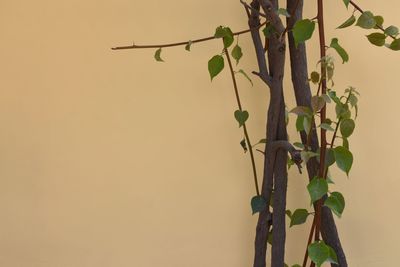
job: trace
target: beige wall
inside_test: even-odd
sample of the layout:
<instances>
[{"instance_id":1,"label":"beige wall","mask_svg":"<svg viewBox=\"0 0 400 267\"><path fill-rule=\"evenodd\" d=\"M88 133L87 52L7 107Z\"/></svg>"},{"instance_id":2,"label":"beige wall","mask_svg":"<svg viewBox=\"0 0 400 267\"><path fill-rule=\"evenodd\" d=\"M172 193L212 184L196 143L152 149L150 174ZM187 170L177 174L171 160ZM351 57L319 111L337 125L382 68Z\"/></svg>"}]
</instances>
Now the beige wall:
<instances>
[{"instance_id":1,"label":"beige wall","mask_svg":"<svg viewBox=\"0 0 400 267\"><path fill-rule=\"evenodd\" d=\"M235 103L228 72L223 73L210 84L206 65L209 57L220 51L220 43L215 41L193 46L190 54L181 47L163 51L162 56L168 63L158 64L152 59L154 51L110 51L111 46L129 44L134 40L138 43L167 42L211 35L217 25L226 24L235 29L246 28L244 13L238 1L163 1L111 0L31 1L1 0L0 5L0 84L0 267L155 267L236 267L251 266L255 217L250 214L249 200L254 193L249 162L238 144L242 136L233 117ZM332 30L349 16L339 1L327 1L328 37L338 36L351 55L350 63L342 66L338 59L336 84L339 91L351 84L357 87L362 94L358 124L351 146L356 158L350 179L334 171L338 188L347 197L347 209L338 224L351 267L396 266L400 235L397 229L400 180L398 173L400 145L396 142L399 130L397 102L400 96L398 85L399 54L369 45L364 37L366 32L355 28L339 31ZM253 139L262 138L264 130L264 114L269 92L257 81L252 89L243 78L239 82L245 108L251 112L250 129ZM304 251L308 226L292 228L288 237L287 255L289 264L300 262ZM289 208L308 207L308 197L305 191L306 179L291 171L289 190ZM364 7L385 15L387 22L400 25L397 13L400 3L394 0L380 1L361 1ZM249 72L255 69L254 55L248 36L240 39L245 55L240 66ZM318 54L315 43L311 41L309 52L311 56L310 67L314 67ZM287 83L288 105L293 106L290 83ZM310 5L308 15L314 16L314 7ZM292 141L296 140L296 134L291 132Z\"/></svg>"}]
</instances>

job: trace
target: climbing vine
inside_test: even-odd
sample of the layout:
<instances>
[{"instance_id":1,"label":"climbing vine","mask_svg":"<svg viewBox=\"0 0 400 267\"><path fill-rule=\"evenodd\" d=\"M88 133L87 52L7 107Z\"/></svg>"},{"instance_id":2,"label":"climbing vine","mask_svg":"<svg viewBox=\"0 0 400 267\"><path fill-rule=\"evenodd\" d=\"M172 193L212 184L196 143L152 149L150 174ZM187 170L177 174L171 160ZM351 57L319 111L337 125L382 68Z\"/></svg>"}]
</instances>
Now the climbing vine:
<instances>
[{"instance_id":1,"label":"climbing vine","mask_svg":"<svg viewBox=\"0 0 400 267\"><path fill-rule=\"evenodd\" d=\"M217 39L221 40L221 49L209 58L207 68L212 82L225 68L229 70L237 106L233 112L233 117L243 131L243 138L239 143L250 159L255 193L250 201L252 212L259 215L256 231L254 267L266 267L267 244L271 244L271 266L276 267L288 266L284 260L286 236L286 218L290 220L289 227L302 225L312 216L312 224L306 245L303 263L291 265L292 267L307 266L309 258L311 261L310 266L320 266L326 262L334 266L347 266L347 260L341 244L332 214L339 218L343 215L346 206L345 197L340 191L330 191L330 186L336 178L331 176L330 169L336 166L348 177L353 166L353 154L350 148L350 138L356 127L359 92L352 86L342 89L334 87L335 57L339 57L342 64L349 62L350 57L338 38L332 36L328 45L325 34L324 8L322 0L315 0L317 4L316 16L312 18L302 18L303 0L287 0L287 8L278 7L278 0L254 0L249 3L241 0L247 16L249 28L235 33L227 26L218 26L213 35L204 38L168 44L119 46L112 50L133 49L155 49L154 55L155 61L164 62L161 49L176 46L183 46L189 52L195 44ZM259 69L251 73L261 79L270 90L270 98L265 137L256 143L252 142L247 123L250 118L249 112L243 107L236 79L239 74L253 84L249 74L238 66L243 55L238 36L250 33L253 43ZM396 51L400 50L399 30L395 25L385 26L383 17L363 9L352 0L342 0L345 8L351 13L350 17L336 28L341 30L354 26L370 31L365 37L371 44ZM286 209L287 169L296 164L300 173L306 167L309 180L307 187L313 211L306 207L300 207L292 211ZM296 97L297 106L287 109L284 100L283 85L285 58L288 49L289 50L293 87ZM320 50L319 61L315 64L318 68L308 73L305 43L315 36L318 30ZM296 128L299 133L300 141L289 142L286 129L290 115L296 118ZM264 155L264 169L261 182L258 176L254 155L256 150ZM262 144L266 147L263 151L255 148ZM334 112L327 112L331 105Z\"/></svg>"}]
</instances>

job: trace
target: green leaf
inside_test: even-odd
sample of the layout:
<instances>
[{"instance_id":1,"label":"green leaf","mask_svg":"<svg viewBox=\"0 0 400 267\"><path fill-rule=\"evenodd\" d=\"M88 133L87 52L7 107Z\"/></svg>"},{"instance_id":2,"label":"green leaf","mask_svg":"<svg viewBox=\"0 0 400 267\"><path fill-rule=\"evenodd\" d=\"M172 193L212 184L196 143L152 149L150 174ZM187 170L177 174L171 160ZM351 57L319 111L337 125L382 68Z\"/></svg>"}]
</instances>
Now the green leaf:
<instances>
[{"instance_id":1,"label":"green leaf","mask_svg":"<svg viewBox=\"0 0 400 267\"><path fill-rule=\"evenodd\" d=\"M326 103L324 98L320 96L313 96L311 99L311 105L314 112L315 113L319 111L324 107Z\"/></svg>"},{"instance_id":2,"label":"green leaf","mask_svg":"<svg viewBox=\"0 0 400 267\"><path fill-rule=\"evenodd\" d=\"M217 26L214 36L216 38L223 38L224 47L227 48L232 44L234 40L233 33L229 27L227 27L219 26L218 28Z\"/></svg>"},{"instance_id":3,"label":"green leaf","mask_svg":"<svg viewBox=\"0 0 400 267\"><path fill-rule=\"evenodd\" d=\"M258 143L260 144L264 143L265 145L267 143L267 139L260 139Z\"/></svg>"},{"instance_id":4,"label":"green leaf","mask_svg":"<svg viewBox=\"0 0 400 267\"><path fill-rule=\"evenodd\" d=\"M292 212L290 210L286 210L285 213L290 219L292 216Z\"/></svg>"},{"instance_id":5,"label":"green leaf","mask_svg":"<svg viewBox=\"0 0 400 267\"><path fill-rule=\"evenodd\" d=\"M334 150L332 148L328 148L326 151L325 160L325 166L328 167L334 164L335 163L335 159Z\"/></svg>"},{"instance_id":6,"label":"green leaf","mask_svg":"<svg viewBox=\"0 0 400 267\"><path fill-rule=\"evenodd\" d=\"M331 90L329 90L328 93L329 97L337 104L341 103L339 98L337 96L335 91Z\"/></svg>"},{"instance_id":7,"label":"green leaf","mask_svg":"<svg viewBox=\"0 0 400 267\"><path fill-rule=\"evenodd\" d=\"M208 62L208 70L212 81L215 76L216 76L223 70L224 66L224 58L220 55L214 55Z\"/></svg>"},{"instance_id":8,"label":"green leaf","mask_svg":"<svg viewBox=\"0 0 400 267\"><path fill-rule=\"evenodd\" d=\"M331 103L331 98L326 94L321 94L321 97L323 97L326 103Z\"/></svg>"},{"instance_id":9,"label":"green leaf","mask_svg":"<svg viewBox=\"0 0 400 267\"><path fill-rule=\"evenodd\" d=\"M350 119L345 119L341 121L340 125L340 129L342 136L343 137L348 138L353 132L355 128L355 124L354 120Z\"/></svg>"},{"instance_id":10,"label":"green leaf","mask_svg":"<svg viewBox=\"0 0 400 267\"><path fill-rule=\"evenodd\" d=\"M313 71L310 76L311 76L310 80L315 84L318 84L320 79L320 74L318 72L314 71Z\"/></svg>"},{"instance_id":11,"label":"green leaf","mask_svg":"<svg viewBox=\"0 0 400 267\"><path fill-rule=\"evenodd\" d=\"M242 147L245 153L247 152L248 148L247 149L247 144L245 139L242 139L240 143L240 144Z\"/></svg>"},{"instance_id":12,"label":"green leaf","mask_svg":"<svg viewBox=\"0 0 400 267\"><path fill-rule=\"evenodd\" d=\"M239 62L239 61L243 55L241 47L239 45L235 45L235 46L232 50L231 54L234 59L236 60L236 64L240 63Z\"/></svg>"},{"instance_id":13,"label":"green leaf","mask_svg":"<svg viewBox=\"0 0 400 267\"><path fill-rule=\"evenodd\" d=\"M160 47L158 50L157 49L154 55L155 60L159 62L163 62L165 61L161 58L161 54L162 50Z\"/></svg>"},{"instance_id":14,"label":"green leaf","mask_svg":"<svg viewBox=\"0 0 400 267\"><path fill-rule=\"evenodd\" d=\"M378 26L382 27L384 20L385 19L381 16L374 16L374 17L376 24L374 28L376 29L380 29L379 28Z\"/></svg>"},{"instance_id":15,"label":"green leaf","mask_svg":"<svg viewBox=\"0 0 400 267\"><path fill-rule=\"evenodd\" d=\"M293 267L301 267L301 265L297 264L293 265L291 266Z\"/></svg>"},{"instance_id":16,"label":"green leaf","mask_svg":"<svg viewBox=\"0 0 400 267\"><path fill-rule=\"evenodd\" d=\"M303 144L299 142L295 142L294 144L293 142L293 145L301 149L304 149L305 148L304 144Z\"/></svg>"},{"instance_id":17,"label":"green leaf","mask_svg":"<svg viewBox=\"0 0 400 267\"><path fill-rule=\"evenodd\" d=\"M307 163L309 160L310 159L319 155L320 154L310 151L301 151L301 158L303 162Z\"/></svg>"},{"instance_id":18,"label":"green leaf","mask_svg":"<svg viewBox=\"0 0 400 267\"><path fill-rule=\"evenodd\" d=\"M330 255L330 250L328 246L322 241L317 241L309 245L308 249L308 253L311 260L319 267L326 261L329 259Z\"/></svg>"},{"instance_id":19,"label":"green leaf","mask_svg":"<svg viewBox=\"0 0 400 267\"><path fill-rule=\"evenodd\" d=\"M239 125L239 127L243 126L249 117L249 113L248 112L244 110L244 111L237 110L234 112L234 116L237 121L238 121Z\"/></svg>"},{"instance_id":20,"label":"green leaf","mask_svg":"<svg viewBox=\"0 0 400 267\"><path fill-rule=\"evenodd\" d=\"M339 192L332 192L328 198L325 201L324 205L328 207L340 218L344 210L345 206L345 201L343 195Z\"/></svg>"},{"instance_id":21,"label":"green leaf","mask_svg":"<svg viewBox=\"0 0 400 267\"><path fill-rule=\"evenodd\" d=\"M303 124L305 116L298 116L296 120L296 128L298 132L303 131L304 131L304 126Z\"/></svg>"},{"instance_id":22,"label":"green leaf","mask_svg":"<svg viewBox=\"0 0 400 267\"><path fill-rule=\"evenodd\" d=\"M352 166L353 160L353 156L351 152L346 148L342 146L337 146L339 147L334 148L336 163L338 167L348 175L350 170Z\"/></svg>"},{"instance_id":23,"label":"green leaf","mask_svg":"<svg viewBox=\"0 0 400 267\"><path fill-rule=\"evenodd\" d=\"M329 249L329 256L327 261L334 264L338 264L338 261L336 253L333 248L328 245L327 245Z\"/></svg>"},{"instance_id":24,"label":"green leaf","mask_svg":"<svg viewBox=\"0 0 400 267\"><path fill-rule=\"evenodd\" d=\"M384 31L385 34L393 36L397 36L399 34L399 30L396 26L390 25L392 26L387 27Z\"/></svg>"},{"instance_id":25,"label":"green leaf","mask_svg":"<svg viewBox=\"0 0 400 267\"><path fill-rule=\"evenodd\" d=\"M350 26L354 24L356 20L356 17L353 15L349 18L343 23L338 27L338 29L342 29Z\"/></svg>"},{"instance_id":26,"label":"green leaf","mask_svg":"<svg viewBox=\"0 0 400 267\"><path fill-rule=\"evenodd\" d=\"M214 36L216 38L223 38L226 34L226 28L222 26L220 26L216 28Z\"/></svg>"},{"instance_id":27,"label":"green leaf","mask_svg":"<svg viewBox=\"0 0 400 267\"><path fill-rule=\"evenodd\" d=\"M224 47L227 48L231 46L231 45L234 41L233 33L228 27L227 30L228 34L224 37L223 38Z\"/></svg>"},{"instance_id":28,"label":"green leaf","mask_svg":"<svg viewBox=\"0 0 400 267\"><path fill-rule=\"evenodd\" d=\"M339 45L338 40L337 38L333 38L331 41L330 47L335 49L342 59L344 64L346 62L349 60L349 56L347 52Z\"/></svg>"},{"instance_id":29,"label":"green leaf","mask_svg":"<svg viewBox=\"0 0 400 267\"><path fill-rule=\"evenodd\" d=\"M357 105L358 101L357 95L356 97L354 94L350 94L352 95L349 95L349 99L348 100L352 107L355 107Z\"/></svg>"},{"instance_id":30,"label":"green leaf","mask_svg":"<svg viewBox=\"0 0 400 267\"><path fill-rule=\"evenodd\" d=\"M189 40L187 45L185 46L185 50L190 51L191 49L192 42L193 41Z\"/></svg>"},{"instance_id":31,"label":"green leaf","mask_svg":"<svg viewBox=\"0 0 400 267\"><path fill-rule=\"evenodd\" d=\"M305 209L298 209L296 210L295 210L291 217L290 227L295 226L293 225L298 225L302 224L306 222L308 215L309 217L309 212Z\"/></svg>"},{"instance_id":32,"label":"green leaf","mask_svg":"<svg viewBox=\"0 0 400 267\"><path fill-rule=\"evenodd\" d=\"M347 119L345 118L350 118L351 114L351 113L347 104L344 104L339 102L338 104L337 102L335 109L337 117L338 118Z\"/></svg>"},{"instance_id":33,"label":"green leaf","mask_svg":"<svg viewBox=\"0 0 400 267\"><path fill-rule=\"evenodd\" d=\"M393 50L398 51L400 50L400 39L398 39L394 40L390 45L389 48Z\"/></svg>"},{"instance_id":34,"label":"green leaf","mask_svg":"<svg viewBox=\"0 0 400 267\"><path fill-rule=\"evenodd\" d=\"M350 0L343 0L343 1L345 5L347 9L350 2Z\"/></svg>"},{"instance_id":35,"label":"green leaf","mask_svg":"<svg viewBox=\"0 0 400 267\"><path fill-rule=\"evenodd\" d=\"M252 81L245 71L242 69L241 69L236 73L239 73L243 75L251 84L253 87L253 82Z\"/></svg>"},{"instance_id":36,"label":"green leaf","mask_svg":"<svg viewBox=\"0 0 400 267\"><path fill-rule=\"evenodd\" d=\"M282 15L286 17L290 17L290 15L286 9L284 8L280 8L277 10L277 14L280 15Z\"/></svg>"},{"instance_id":37,"label":"green leaf","mask_svg":"<svg viewBox=\"0 0 400 267\"><path fill-rule=\"evenodd\" d=\"M328 169L326 180L328 184L334 184L334 182L330 174L329 170Z\"/></svg>"},{"instance_id":38,"label":"green leaf","mask_svg":"<svg viewBox=\"0 0 400 267\"><path fill-rule=\"evenodd\" d=\"M315 22L310 20L311 19L303 19L305 20L301 20L297 21L293 27L293 35L295 42L296 47L297 47L299 43L303 43L311 38L315 28Z\"/></svg>"},{"instance_id":39,"label":"green leaf","mask_svg":"<svg viewBox=\"0 0 400 267\"><path fill-rule=\"evenodd\" d=\"M372 33L366 36L368 37L369 42L377 46L383 46L385 43L386 35L382 33L376 32L377 33Z\"/></svg>"},{"instance_id":40,"label":"green leaf","mask_svg":"<svg viewBox=\"0 0 400 267\"><path fill-rule=\"evenodd\" d=\"M329 131L333 131L335 130L331 127L332 126L326 123L322 123L319 127L321 127L321 128L326 130Z\"/></svg>"},{"instance_id":41,"label":"green leaf","mask_svg":"<svg viewBox=\"0 0 400 267\"><path fill-rule=\"evenodd\" d=\"M256 196L255 196L251 199L251 203L252 211L253 215L258 212L262 212L267 206L267 204L264 198L260 195Z\"/></svg>"},{"instance_id":42,"label":"green leaf","mask_svg":"<svg viewBox=\"0 0 400 267\"><path fill-rule=\"evenodd\" d=\"M312 126L312 119L309 117L305 116L303 120L303 125L304 131L307 133L305 134L309 134L311 130Z\"/></svg>"},{"instance_id":43,"label":"green leaf","mask_svg":"<svg viewBox=\"0 0 400 267\"><path fill-rule=\"evenodd\" d=\"M358 19L356 25L362 28L367 29L371 29L375 27L377 23L372 12L368 11L366 11L362 13L362 14Z\"/></svg>"},{"instance_id":44,"label":"green leaf","mask_svg":"<svg viewBox=\"0 0 400 267\"><path fill-rule=\"evenodd\" d=\"M275 28L271 25L273 24L268 23L270 24L267 24L265 28L263 30L264 35L266 38L270 38L273 33L275 32Z\"/></svg>"},{"instance_id":45,"label":"green leaf","mask_svg":"<svg viewBox=\"0 0 400 267\"><path fill-rule=\"evenodd\" d=\"M328 191L328 184L326 180L322 178L314 177L310 182L307 187L309 193L311 198L311 202L313 203L323 197Z\"/></svg>"},{"instance_id":46,"label":"green leaf","mask_svg":"<svg viewBox=\"0 0 400 267\"><path fill-rule=\"evenodd\" d=\"M294 108L289 112L292 113L293 113L299 116L305 116L312 117L312 112L310 108L305 106L298 106Z\"/></svg>"}]
</instances>

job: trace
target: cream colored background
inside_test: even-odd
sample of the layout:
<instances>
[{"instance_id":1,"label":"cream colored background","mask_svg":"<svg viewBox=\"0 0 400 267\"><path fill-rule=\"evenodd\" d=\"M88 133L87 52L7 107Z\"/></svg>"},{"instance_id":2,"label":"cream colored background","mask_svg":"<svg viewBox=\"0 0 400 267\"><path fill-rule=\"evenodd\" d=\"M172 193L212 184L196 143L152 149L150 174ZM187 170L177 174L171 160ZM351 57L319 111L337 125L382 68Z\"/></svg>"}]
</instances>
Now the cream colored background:
<instances>
[{"instance_id":1,"label":"cream colored background","mask_svg":"<svg viewBox=\"0 0 400 267\"><path fill-rule=\"evenodd\" d=\"M0 5L0 89L0 267L155 267L242 267L251 265L253 239L256 217L250 214L249 200L254 193L249 160L238 145L242 137L232 114L236 108L229 75L225 72L210 83L207 71L207 60L221 49L218 41L194 45L190 54L183 47L164 50L162 55L166 63L156 63L153 59L154 50L110 51L110 47L116 45L165 42L209 36L219 24L229 25L236 30L246 28L244 12L238 1L165 1L109 0L31 1L1 0ZM337 59L336 89L340 91L350 84L356 86L362 94L357 130L351 140L351 146L356 158L350 180L338 171L334 173L338 189L345 193L347 204L345 214L338 224L351 267L398 266L399 235L398 227L399 179L398 171L400 146L397 142L399 130L398 89L399 54L369 45L364 36L367 32L355 28L339 31L332 30L350 15L343 7L342 1L327 1L328 38L338 37L351 56L350 63L342 66ZM239 78L239 84L245 107L251 114L249 127L254 140L263 137L268 92L257 79L253 88L243 79ZM288 236L287 261L292 264L302 261L308 227L294 227ZM306 179L291 171L289 190L289 208L308 207L308 197L305 191ZM398 14L400 3L394 0L380 1L367 0L361 3L363 7L385 15L387 23L400 25ZM248 35L239 38L246 55L239 66L249 72L256 69L253 52ZM314 40L309 44L310 70L314 68L318 53ZM287 85L288 106L294 106L289 81ZM307 16L315 16L315 7L307 6ZM298 140L296 134L291 132L292 141Z\"/></svg>"}]
</instances>

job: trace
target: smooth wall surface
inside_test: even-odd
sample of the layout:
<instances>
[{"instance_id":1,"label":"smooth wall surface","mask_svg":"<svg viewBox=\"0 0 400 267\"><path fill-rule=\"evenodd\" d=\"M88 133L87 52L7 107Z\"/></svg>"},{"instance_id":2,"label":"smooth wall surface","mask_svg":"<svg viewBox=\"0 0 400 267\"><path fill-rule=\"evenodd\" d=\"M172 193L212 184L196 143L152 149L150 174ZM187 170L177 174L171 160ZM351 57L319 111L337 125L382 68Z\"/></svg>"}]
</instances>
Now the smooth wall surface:
<instances>
[{"instance_id":1,"label":"smooth wall surface","mask_svg":"<svg viewBox=\"0 0 400 267\"><path fill-rule=\"evenodd\" d=\"M212 35L217 25L228 25L235 30L246 29L245 13L238 1L155 1L119 0L53 1L45 0L31 1L1 0L0 8L0 149L0 266L15 267L226 267L251 266L253 241L256 217L251 215L249 201L254 192L248 154L244 155L239 144L242 134L232 115L236 108L229 73L225 71L211 83L207 71L207 60L222 50L219 41L193 45L190 54L181 47L162 50L165 63L154 62L152 50L111 51L110 46L121 45L181 41ZM343 91L349 84L357 87L362 94L357 129L350 142L356 160L349 180L341 172L334 172L336 186L332 189L342 191L347 199L347 208L338 226L351 267L397 266L400 234L397 228L400 179L398 172L399 94L398 77L400 53L371 46L365 38L367 31L354 28L339 31L333 29L352 14L343 7L342 1L326 1L327 38L338 37L350 54L350 63L342 65L337 57L336 90ZM255 78L253 87L244 79L238 78L245 108L250 112L249 128L254 141L263 137L268 90ZM292 264L301 262L305 247L305 239L309 230L309 225L293 228L288 232L287 262ZM289 208L309 208L305 177L292 170L289 185ZM400 3L394 0L380 1L359 1L363 8L385 16L387 24L400 25L398 14ZM249 36L241 36L240 40L245 56L238 67L250 72L257 68ZM310 71L314 69L319 54L315 38L309 43ZM289 108L294 106L291 84L287 76L286 89ZM315 17L315 4L307 6L307 17ZM292 141L299 140L293 130L290 135ZM256 158L260 168L262 159L260 153Z\"/></svg>"}]
</instances>

